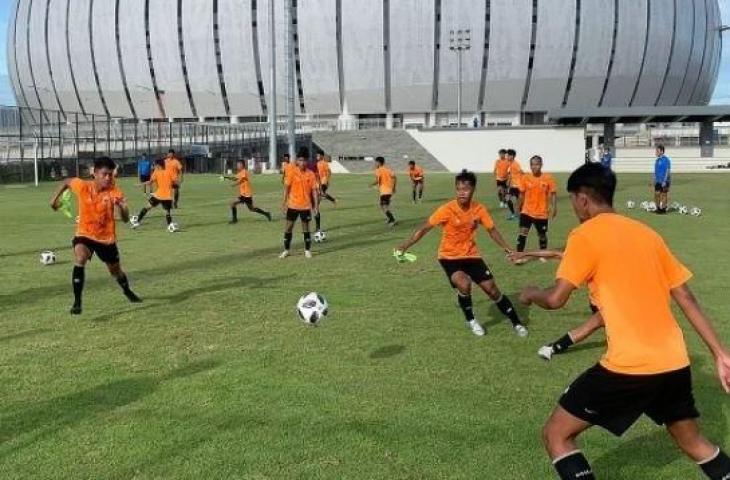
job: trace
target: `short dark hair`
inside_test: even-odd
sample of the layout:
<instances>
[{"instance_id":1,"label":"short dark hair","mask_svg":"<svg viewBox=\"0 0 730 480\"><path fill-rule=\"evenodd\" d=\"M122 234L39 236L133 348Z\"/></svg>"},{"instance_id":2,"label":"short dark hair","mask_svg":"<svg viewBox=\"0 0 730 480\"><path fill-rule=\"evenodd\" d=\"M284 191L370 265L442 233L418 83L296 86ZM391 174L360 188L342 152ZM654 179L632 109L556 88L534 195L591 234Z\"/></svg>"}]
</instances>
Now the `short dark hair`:
<instances>
[{"instance_id":1,"label":"short dark hair","mask_svg":"<svg viewBox=\"0 0 730 480\"><path fill-rule=\"evenodd\" d=\"M530 158L530 163L531 161L536 159L540 161L541 165L543 163L543 159L542 157L538 155L535 155Z\"/></svg>"},{"instance_id":2,"label":"short dark hair","mask_svg":"<svg viewBox=\"0 0 730 480\"><path fill-rule=\"evenodd\" d=\"M165 160L162 158L158 158L155 160L155 164L163 168L164 170L165 166Z\"/></svg>"},{"instance_id":3,"label":"short dark hair","mask_svg":"<svg viewBox=\"0 0 730 480\"><path fill-rule=\"evenodd\" d=\"M284 153L283 156L283 158L290 158L290 157L289 153Z\"/></svg>"},{"instance_id":4,"label":"short dark hair","mask_svg":"<svg viewBox=\"0 0 730 480\"><path fill-rule=\"evenodd\" d=\"M116 167L116 165L112 159L107 156L103 156L105 157L100 157L94 160L94 168L95 170L103 168L107 168L110 170L114 170Z\"/></svg>"},{"instance_id":5,"label":"short dark hair","mask_svg":"<svg viewBox=\"0 0 730 480\"><path fill-rule=\"evenodd\" d=\"M309 157L309 151L306 147L302 147L298 150L297 154L297 158L303 158L308 159Z\"/></svg>"},{"instance_id":6,"label":"short dark hair","mask_svg":"<svg viewBox=\"0 0 730 480\"><path fill-rule=\"evenodd\" d=\"M169 153L174 155L175 154L175 150L173 149L169 149L168 152Z\"/></svg>"},{"instance_id":7,"label":"short dark hair","mask_svg":"<svg viewBox=\"0 0 730 480\"><path fill-rule=\"evenodd\" d=\"M375 161L381 165L385 163L385 161L384 157L380 156L379 156L375 158Z\"/></svg>"},{"instance_id":8,"label":"short dark hair","mask_svg":"<svg viewBox=\"0 0 730 480\"><path fill-rule=\"evenodd\" d=\"M505 152L509 155L514 157L518 153L513 149L509 149Z\"/></svg>"},{"instance_id":9,"label":"short dark hair","mask_svg":"<svg viewBox=\"0 0 730 480\"><path fill-rule=\"evenodd\" d=\"M507 154L507 150L502 148L498 152L499 155L503 155Z\"/></svg>"},{"instance_id":10,"label":"short dark hair","mask_svg":"<svg viewBox=\"0 0 730 480\"><path fill-rule=\"evenodd\" d=\"M663 144L657 144L655 148L659 150L663 153L665 153L665 148Z\"/></svg>"},{"instance_id":11,"label":"short dark hair","mask_svg":"<svg viewBox=\"0 0 730 480\"><path fill-rule=\"evenodd\" d=\"M416 162L412 160L411 160L407 163L410 165L411 165L415 166Z\"/></svg>"},{"instance_id":12,"label":"short dark hair","mask_svg":"<svg viewBox=\"0 0 730 480\"><path fill-rule=\"evenodd\" d=\"M581 193L585 193L595 201L606 205L613 206L613 202L617 181L616 177L612 170L603 166L598 163L587 163L574 170L568 180L567 187L567 191L574 194Z\"/></svg>"},{"instance_id":13,"label":"short dark hair","mask_svg":"<svg viewBox=\"0 0 730 480\"><path fill-rule=\"evenodd\" d=\"M460 173L456 175L455 180L455 184L460 182L464 182L469 183L475 188L477 183L477 178L474 172L469 171L464 168Z\"/></svg>"}]
</instances>

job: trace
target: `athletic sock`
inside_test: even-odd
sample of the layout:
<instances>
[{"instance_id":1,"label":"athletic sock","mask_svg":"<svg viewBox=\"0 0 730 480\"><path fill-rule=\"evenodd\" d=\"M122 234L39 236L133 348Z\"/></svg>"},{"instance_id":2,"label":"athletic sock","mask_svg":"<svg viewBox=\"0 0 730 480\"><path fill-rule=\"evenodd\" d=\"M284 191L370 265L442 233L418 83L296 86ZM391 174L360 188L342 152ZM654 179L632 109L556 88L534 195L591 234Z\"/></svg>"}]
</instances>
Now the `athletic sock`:
<instances>
[{"instance_id":1,"label":"athletic sock","mask_svg":"<svg viewBox=\"0 0 730 480\"><path fill-rule=\"evenodd\" d=\"M419 190L418 194L418 198L421 199L422 199L423 195L423 190L421 190L423 189Z\"/></svg>"},{"instance_id":2,"label":"athletic sock","mask_svg":"<svg viewBox=\"0 0 730 480\"><path fill-rule=\"evenodd\" d=\"M149 210L149 209L145 207L146 208L142 208L138 215L138 222L141 222L144 217L145 217Z\"/></svg>"},{"instance_id":3,"label":"athletic sock","mask_svg":"<svg viewBox=\"0 0 730 480\"><path fill-rule=\"evenodd\" d=\"M547 249L548 243L548 239L546 235L540 235L539 238L539 245L541 250L543 250Z\"/></svg>"},{"instance_id":4,"label":"athletic sock","mask_svg":"<svg viewBox=\"0 0 730 480\"><path fill-rule=\"evenodd\" d=\"M122 276L117 277L117 281L122 289L124 294L130 301L135 302L140 302L141 300L130 288L128 279L125 273L121 275Z\"/></svg>"},{"instance_id":5,"label":"athletic sock","mask_svg":"<svg viewBox=\"0 0 730 480\"><path fill-rule=\"evenodd\" d=\"M524 252L526 246L527 236L525 235L519 234L517 240L517 251L520 252Z\"/></svg>"},{"instance_id":6,"label":"athletic sock","mask_svg":"<svg viewBox=\"0 0 730 480\"><path fill-rule=\"evenodd\" d=\"M698 464L707 477L711 480L722 480L730 478L730 457L718 447L717 452L714 457Z\"/></svg>"},{"instance_id":7,"label":"athletic sock","mask_svg":"<svg viewBox=\"0 0 730 480\"><path fill-rule=\"evenodd\" d=\"M416 189L413 189L412 194L412 198L413 202L415 202L417 197L417 193Z\"/></svg>"},{"instance_id":8,"label":"athletic sock","mask_svg":"<svg viewBox=\"0 0 730 480\"><path fill-rule=\"evenodd\" d=\"M310 249L311 251L311 233L309 232L305 232L303 233L305 248L305 250L309 251Z\"/></svg>"},{"instance_id":9,"label":"athletic sock","mask_svg":"<svg viewBox=\"0 0 730 480\"><path fill-rule=\"evenodd\" d=\"M464 315L467 322L474 320L473 306L473 302L470 294L465 295L458 292L457 297L458 303Z\"/></svg>"},{"instance_id":10,"label":"athletic sock","mask_svg":"<svg viewBox=\"0 0 730 480\"><path fill-rule=\"evenodd\" d=\"M514 215L515 214L513 201L510 199L508 199L506 203L512 215Z\"/></svg>"},{"instance_id":11,"label":"athletic sock","mask_svg":"<svg viewBox=\"0 0 730 480\"><path fill-rule=\"evenodd\" d=\"M553 353L556 354L564 353L568 348L574 344L574 342L569 333L567 333L561 337L551 345Z\"/></svg>"},{"instance_id":12,"label":"athletic sock","mask_svg":"<svg viewBox=\"0 0 730 480\"><path fill-rule=\"evenodd\" d=\"M561 480L595 480L595 477L590 466L590 465L585 457L580 451L577 450L567 455L553 461L553 465L559 475Z\"/></svg>"},{"instance_id":13,"label":"athletic sock","mask_svg":"<svg viewBox=\"0 0 730 480\"><path fill-rule=\"evenodd\" d=\"M82 294L84 286L85 278L85 269L83 266L79 266L75 265L72 272L72 282L74 297L74 306L81 306L82 302Z\"/></svg>"},{"instance_id":14,"label":"athletic sock","mask_svg":"<svg viewBox=\"0 0 730 480\"><path fill-rule=\"evenodd\" d=\"M327 193L325 193L324 196L326 199L333 203L337 202L336 201L336 199Z\"/></svg>"},{"instance_id":15,"label":"athletic sock","mask_svg":"<svg viewBox=\"0 0 730 480\"><path fill-rule=\"evenodd\" d=\"M391 210L387 210L385 213L387 218L388 218L388 222L391 223L395 222L395 219L393 215L390 211Z\"/></svg>"},{"instance_id":16,"label":"athletic sock","mask_svg":"<svg viewBox=\"0 0 730 480\"><path fill-rule=\"evenodd\" d=\"M170 225L172 222L172 217L169 211L167 211L165 216L167 225Z\"/></svg>"},{"instance_id":17,"label":"athletic sock","mask_svg":"<svg viewBox=\"0 0 730 480\"><path fill-rule=\"evenodd\" d=\"M177 208L178 208L179 195L179 188L175 188L177 189L174 189L174 207Z\"/></svg>"},{"instance_id":18,"label":"athletic sock","mask_svg":"<svg viewBox=\"0 0 730 480\"><path fill-rule=\"evenodd\" d=\"M288 251L289 250L290 250L293 234L290 232L284 234L284 249Z\"/></svg>"},{"instance_id":19,"label":"athletic sock","mask_svg":"<svg viewBox=\"0 0 730 480\"><path fill-rule=\"evenodd\" d=\"M315 216L315 218L316 230L320 230L321 226L321 214L319 213L318 212Z\"/></svg>"},{"instance_id":20,"label":"athletic sock","mask_svg":"<svg viewBox=\"0 0 730 480\"><path fill-rule=\"evenodd\" d=\"M231 217L232 221L237 221L237 210L236 206L232 206L234 207L231 207Z\"/></svg>"},{"instance_id":21,"label":"athletic sock","mask_svg":"<svg viewBox=\"0 0 730 480\"><path fill-rule=\"evenodd\" d=\"M520 325L522 324L514 307L512 303L506 295L502 295L502 297L496 302L496 305L502 314L506 316L511 322L513 326Z\"/></svg>"}]
</instances>

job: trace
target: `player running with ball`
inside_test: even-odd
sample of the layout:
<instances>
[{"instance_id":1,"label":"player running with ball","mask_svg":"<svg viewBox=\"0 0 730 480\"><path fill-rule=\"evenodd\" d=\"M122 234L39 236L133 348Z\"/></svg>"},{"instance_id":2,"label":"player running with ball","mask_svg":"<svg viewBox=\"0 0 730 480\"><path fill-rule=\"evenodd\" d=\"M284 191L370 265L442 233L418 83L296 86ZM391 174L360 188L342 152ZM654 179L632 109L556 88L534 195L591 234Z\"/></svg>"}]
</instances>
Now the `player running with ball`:
<instances>
[{"instance_id":1,"label":"player running with ball","mask_svg":"<svg viewBox=\"0 0 730 480\"><path fill-rule=\"evenodd\" d=\"M473 200L477 180L475 174L464 170L455 178L456 199L444 204L435 211L424 225L397 249L403 253L420 240L433 228L439 226L443 229L438 255L439 261L457 295L458 303L473 334L483 337L485 330L475 318L471 294L472 282L476 283L496 305L501 312L510 320L516 333L521 337L527 336L528 330L521 322L513 305L506 295L501 293L490 270L480 255L475 240L477 230L480 225L484 227L493 241L508 254L513 253L497 228L486 208L479 203Z\"/></svg>"}]
</instances>

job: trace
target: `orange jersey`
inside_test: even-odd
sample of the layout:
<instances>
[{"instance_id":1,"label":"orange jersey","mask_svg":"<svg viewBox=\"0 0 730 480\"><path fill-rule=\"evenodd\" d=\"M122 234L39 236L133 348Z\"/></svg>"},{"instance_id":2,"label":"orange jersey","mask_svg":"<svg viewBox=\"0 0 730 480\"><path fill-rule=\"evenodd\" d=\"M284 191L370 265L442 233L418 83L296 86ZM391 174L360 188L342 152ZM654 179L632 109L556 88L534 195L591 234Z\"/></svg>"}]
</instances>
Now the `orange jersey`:
<instances>
[{"instance_id":1,"label":"orange jersey","mask_svg":"<svg viewBox=\"0 0 730 480\"><path fill-rule=\"evenodd\" d=\"M530 173L522 176L519 185L520 192L524 195L524 199L521 213L536 219L547 219L549 211L549 200L551 195L556 193L556 183L554 178L550 174L544 173L537 177Z\"/></svg>"},{"instance_id":2,"label":"orange jersey","mask_svg":"<svg viewBox=\"0 0 730 480\"><path fill-rule=\"evenodd\" d=\"M317 180L315 174L309 170L302 171L298 168L289 170L285 177L285 184L289 189L288 202L287 204L288 208L298 210L309 210L313 208L312 200L312 196L316 194L317 185Z\"/></svg>"},{"instance_id":3,"label":"orange jersey","mask_svg":"<svg viewBox=\"0 0 730 480\"><path fill-rule=\"evenodd\" d=\"M438 259L480 258L480 254L475 241L476 232L480 224L488 230L494 228L494 222L486 208L477 202L472 201L468 209L464 210L459 206L457 201L453 200L438 208L431 216L427 222L432 226L441 226L443 230L441 241L438 252Z\"/></svg>"},{"instance_id":4,"label":"orange jersey","mask_svg":"<svg viewBox=\"0 0 730 480\"><path fill-rule=\"evenodd\" d=\"M415 168L409 168L408 170L408 174L412 182L413 181L420 181L424 179L424 172L423 168L417 165L413 167Z\"/></svg>"},{"instance_id":5,"label":"orange jersey","mask_svg":"<svg viewBox=\"0 0 730 480\"><path fill-rule=\"evenodd\" d=\"M173 200L173 188L174 178L171 172L166 169L155 168L150 179L150 182L156 184L156 189L153 195L159 200Z\"/></svg>"},{"instance_id":6,"label":"orange jersey","mask_svg":"<svg viewBox=\"0 0 730 480\"><path fill-rule=\"evenodd\" d=\"M380 194L383 195L392 195L395 185L395 176L392 170L387 167L383 166L379 167L375 170L375 175Z\"/></svg>"},{"instance_id":7,"label":"orange jersey","mask_svg":"<svg viewBox=\"0 0 730 480\"><path fill-rule=\"evenodd\" d=\"M331 174L331 170L328 162L324 160L321 160L316 163L317 173L321 184L326 185L329 183L330 178Z\"/></svg>"},{"instance_id":8,"label":"orange jersey","mask_svg":"<svg viewBox=\"0 0 730 480\"><path fill-rule=\"evenodd\" d=\"M298 170L298 168L295 163L288 162L284 162L283 164L282 162L282 172L284 179L284 183L286 183L286 180L288 176L290 176L291 172Z\"/></svg>"},{"instance_id":9,"label":"orange jersey","mask_svg":"<svg viewBox=\"0 0 730 480\"><path fill-rule=\"evenodd\" d=\"M515 158L513 161L507 161L508 165L508 174L510 182L510 186L515 188L519 187L520 178L523 176L523 172L519 163Z\"/></svg>"},{"instance_id":10,"label":"orange jersey","mask_svg":"<svg viewBox=\"0 0 730 480\"><path fill-rule=\"evenodd\" d=\"M115 186L105 190L97 190L94 181L85 181L75 177L70 183L70 189L77 196L79 217L77 226L76 235L89 238L100 243L109 244L115 243L116 239L114 211L114 206L117 201L124 199L124 194Z\"/></svg>"},{"instance_id":11,"label":"orange jersey","mask_svg":"<svg viewBox=\"0 0 730 480\"><path fill-rule=\"evenodd\" d=\"M250 179L249 174L247 169L245 169L240 171L236 174L236 178L239 183L239 195L245 197L252 197L252 191L250 183Z\"/></svg>"},{"instance_id":12,"label":"orange jersey","mask_svg":"<svg viewBox=\"0 0 730 480\"><path fill-rule=\"evenodd\" d=\"M180 177L183 170L182 163L175 157L170 158L165 158L165 170L168 171L173 181L177 181Z\"/></svg>"},{"instance_id":13,"label":"orange jersey","mask_svg":"<svg viewBox=\"0 0 730 480\"><path fill-rule=\"evenodd\" d=\"M509 176L509 168L510 164L508 160L499 158L495 161L494 170L494 175L496 180L501 181L506 181Z\"/></svg>"},{"instance_id":14,"label":"orange jersey","mask_svg":"<svg viewBox=\"0 0 730 480\"><path fill-rule=\"evenodd\" d=\"M564 255L556 275L576 287L586 283L594 298L598 299L605 324L608 348L600 363L605 369L624 374L655 374L680 369L690 365L682 332L672 313L670 290L686 283L692 276L691 272L675 258L660 236L650 228L634 220L612 213L605 213L585 222L570 233Z\"/></svg>"}]
</instances>

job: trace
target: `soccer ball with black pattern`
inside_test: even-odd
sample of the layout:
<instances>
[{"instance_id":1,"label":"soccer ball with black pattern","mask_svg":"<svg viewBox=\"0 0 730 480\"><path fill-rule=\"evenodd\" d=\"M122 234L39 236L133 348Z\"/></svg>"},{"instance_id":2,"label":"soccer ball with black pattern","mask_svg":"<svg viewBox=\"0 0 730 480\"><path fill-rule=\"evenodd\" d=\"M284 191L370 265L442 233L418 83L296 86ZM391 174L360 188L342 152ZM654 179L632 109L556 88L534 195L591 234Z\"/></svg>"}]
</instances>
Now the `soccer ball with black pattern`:
<instances>
[{"instance_id":1,"label":"soccer ball with black pattern","mask_svg":"<svg viewBox=\"0 0 730 480\"><path fill-rule=\"evenodd\" d=\"M323 296L315 292L312 292L302 296L298 301L296 307L299 318L306 324L313 326L317 325L328 315L328 302Z\"/></svg>"},{"instance_id":2,"label":"soccer ball with black pattern","mask_svg":"<svg viewBox=\"0 0 730 480\"><path fill-rule=\"evenodd\" d=\"M56 256L54 252L50 251L45 251L40 254L40 263L45 266L47 266L52 265L56 263Z\"/></svg>"}]
</instances>

